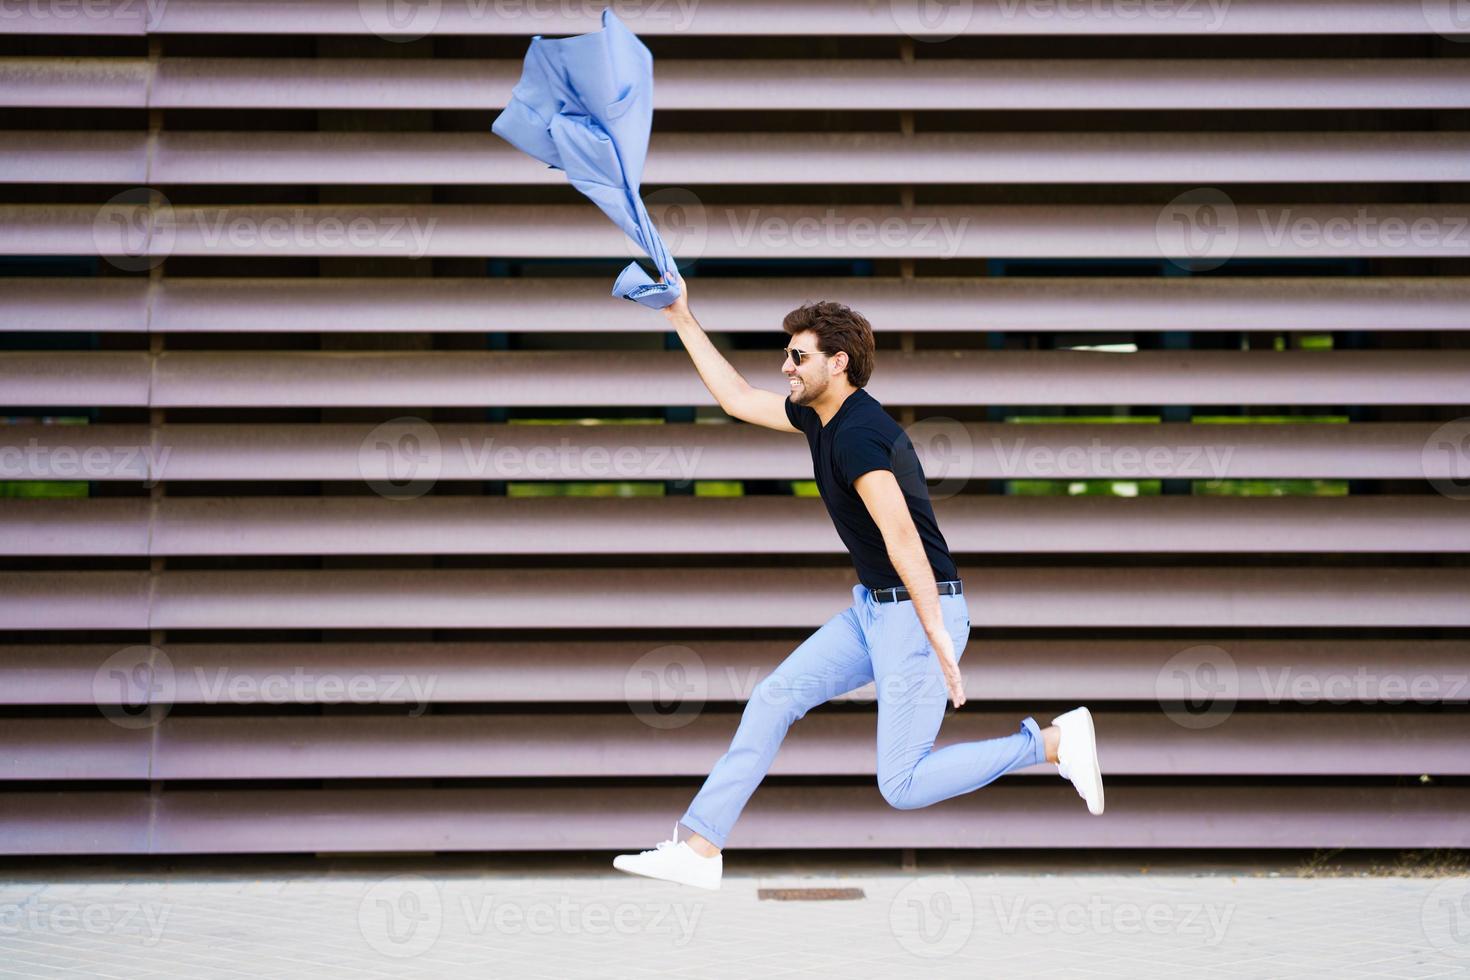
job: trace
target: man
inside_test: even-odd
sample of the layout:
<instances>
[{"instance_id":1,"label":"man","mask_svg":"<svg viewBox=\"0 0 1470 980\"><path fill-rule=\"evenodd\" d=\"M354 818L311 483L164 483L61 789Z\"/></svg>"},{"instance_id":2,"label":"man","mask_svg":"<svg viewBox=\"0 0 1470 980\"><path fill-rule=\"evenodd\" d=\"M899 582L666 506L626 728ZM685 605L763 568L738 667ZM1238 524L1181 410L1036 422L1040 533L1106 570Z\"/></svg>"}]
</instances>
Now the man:
<instances>
[{"instance_id":1,"label":"man","mask_svg":"<svg viewBox=\"0 0 1470 980\"><path fill-rule=\"evenodd\" d=\"M815 705L874 681L878 697L877 780L884 799L898 809L919 808L978 789L1011 770L1048 761L1073 783L1093 814L1102 814L1104 798L1092 719L1086 706L1065 712L1043 730L1028 716L1015 735L933 749L947 696L957 709L966 702L958 665L971 628L961 582L933 514L920 463L904 431L864 389L873 367L875 346L870 324L859 313L833 301L806 305L787 314L782 326L791 339L782 368L790 387L788 397L750 386L713 345L689 309L687 284L682 298L664 310L709 390L728 414L751 423L808 437L818 490L859 575L851 606L825 623L754 689L730 746L674 828L674 837L651 850L616 856L613 867L630 873L717 890L722 874L722 847L747 801L766 774L790 725ZM692 833L680 841L680 825Z\"/></svg>"}]
</instances>

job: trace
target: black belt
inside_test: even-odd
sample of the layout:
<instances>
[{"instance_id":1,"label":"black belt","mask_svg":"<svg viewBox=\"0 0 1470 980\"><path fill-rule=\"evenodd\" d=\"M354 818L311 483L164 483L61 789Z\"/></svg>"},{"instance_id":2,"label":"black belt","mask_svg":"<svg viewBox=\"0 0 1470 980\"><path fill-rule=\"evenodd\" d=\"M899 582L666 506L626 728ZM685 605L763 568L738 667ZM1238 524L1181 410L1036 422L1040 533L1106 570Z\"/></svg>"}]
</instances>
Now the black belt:
<instances>
[{"instance_id":1,"label":"black belt","mask_svg":"<svg viewBox=\"0 0 1470 980\"><path fill-rule=\"evenodd\" d=\"M882 603L888 602L907 601L910 597L908 591L905 587L900 586L870 591L874 601ZM958 580L937 582L938 595L955 595L962 594L962 582Z\"/></svg>"}]
</instances>

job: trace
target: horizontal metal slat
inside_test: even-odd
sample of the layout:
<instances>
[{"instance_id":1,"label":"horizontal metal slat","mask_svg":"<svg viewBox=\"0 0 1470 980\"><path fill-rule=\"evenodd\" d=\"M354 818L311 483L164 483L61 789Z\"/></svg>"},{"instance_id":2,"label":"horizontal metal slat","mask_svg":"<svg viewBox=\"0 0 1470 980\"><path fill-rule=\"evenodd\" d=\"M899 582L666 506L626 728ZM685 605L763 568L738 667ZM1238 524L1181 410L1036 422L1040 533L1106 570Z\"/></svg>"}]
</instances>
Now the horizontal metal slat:
<instances>
[{"instance_id":1,"label":"horizontal metal slat","mask_svg":"<svg viewBox=\"0 0 1470 980\"><path fill-rule=\"evenodd\" d=\"M140 58L53 57L0 57L0 107L64 108L69 107L114 108L145 108L149 105L151 69L148 60Z\"/></svg>"},{"instance_id":2,"label":"horizontal metal slat","mask_svg":"<svg viewBox=\"0 0 1470 980\"><path fill-rule=\"evenodd\" d=\"M172 689L153 688L153 700L161 704L269 703L396 704L486 702L519 704L621 702L653 693L637 670L679 661L704 702L741 702L805 637L799 630L789 639L712 640L674 633L661 640L579 640L260 643L164 643L156 649L107 643L0 645L0 705L110 705L137 714L145 694L142 688L96 682L100 672L150 663ZM1164 672L1209 661L1216 669L1216 681L1240 703L1292 704L1351 703L1386 706L1465 702L1470 696L1470 641L1415 639L1242 639L1199 635L1168 639L1072 639L976 638L960 662L970 702L1158 701ZM875 691L870 683L834 700L871 702Z\"/></svg>"},{"instance_id":3,"label":"horizontal metal slat","mask_svg":"<svg viewBox=\"0 0 1470 980\"><path fill-rule=\"evenodd\" d=\"M0 853L8 855L43 854L147 854L152 850L151 830L154 819L153 802L147 792L105 791L78 794L72 791L0 793Z\"/></svg>"},{"instance_id":4,"label":"horizontal metal slat","mask_svg":"<svg viewBox=\"0 0 1470 980\"><path fill-rule=\"evenodd\" d=\"M15 499L0 501L0 553L15 555L146 555L151 548L150 503L147 499L107 498L71 499L36 498L29 500ZM22 503L40 506L15 506Z\"/></svg>"},{"instance_id":5,"label":"horizontal metal slat","mask_svg":"<svg viewBox=\"0 0 1470 980\"><path fill-rule=\"evenodd\" d=\"M1234 59L915 61L883 60L706 60L695 63L666 59L659 64L656 109L721 110L783 108L824 110L981 109L1078 109L1255 108L1461 108L1470 105L1470 63L1424 59L1315 59L1302 61ZM502 108L522 67L515 61L437 61L346 59L330 61L184 58L160 61L150 103L159 108L250 106L372 108Z\"/></svg>"},{"instance_id":6,"label":"horizontal metal slat","mask_svg":"<svg viewBox=\"0 0 1470 980\"><path fill-rule=\"evenodd\" d=\"M801 435L735 423L564 425L434 423L407 416L404 422L303 424L23 425L0 427L0 480L343 480L366 483L385 495L421 495L440 480L673 481L736 479L812 479L811 455ZM1451 454L1431 449L1447 423L1139 423L1060 424L980 423L938 419L911 426L909 435L930 480L1119 478L1165 479L1308 478L1463 479Z\"/></svg>"},{"instance_id":7,"label":"horizontal metal slat","mask_svg":"<svg viewBox=\"0 0 1470 980\"><path fill-rule=\"evenodd\" d=\"M0 755L0 780L145 780L150 778L155 733L145 726L125 727L103 717L87 718L52 718L0 719L0 743L6 747Z\"/></svg>"},{"instance_id":8,"label":"horizontal metal slat","mask_svg":"<svg viewBox=\"0 0 1470 980\"><path fill-rule=\"evenodd\" d=\"M1219 261L1249 257L1462 257L1470 255L1470 204L1278 204L1220 209L1220 236L1203 245L1171 217L1170 205L1029 205L878 207L867 206L705 205L694 202L679 205L686 214L683 234L668 237L669 250L680 258L796 259L1057 257L1062 258L1137 257ZM120 204L106 213L120 220L100 221L96 205L0 205L0 250L18 254L127 256L131 261L175 255L400 257L503 256L598 259L640 256L629 239L593 207L580 205L303 205L183 206ZM145 241L136 234L139 227L150 229Z\"/></svg>"},{"instance_id":9,"label":"horizontal metal slat","mask_svg":"<svg viewBox=\"0 0 1470 980\"><path fill-rule=\"evenodd\" d=\"M145 572L0 572L0 616L14 629L74 629L513 628L517 629L814 628L842 609L855 580L851 570L835 568L674 569L650 568L523 570L393 569L237 571L165 571L151 577ZM1196 627L1200 626L1459 627L1470 625L1470 568L1281 566L1271 567L1111 567L1105 577L1088 567L962 568L968 607L975 627Z\"/></svg>"},{"instance_id":10,"label":"horizontal metal slat","mask_svg":"<svg viewBox=\"0 0 1470 980\"><path fill-rule=\"evenodd\" d=\"M0 314L10 332L53 332L146 333L149 329L149 282L146 278L74 277L18 277L0 280Z\"/></svg>"},{"instance_id":11,"label":"horizontal metal slat","mask_svg":"<svg viewBox=\"0 0 1470 980\"><path fill-rule=\"evenodd\" d=\"M411 501L341 496L212 498L0 500L0 553L15 555L129 555L134 556L412 554L583 555L846 554L818 499L781 497L541 498L422 496ZM1470 553L1470 514L1460 501L1437 495L1337 497L1048 497L960 495L936 500L933 506L951 551L961 554L1198 553L1246 554L1333 553Z\"/></svg>"},{"instance_id":12,"label":"horizontal metal slat","mask_svg":"<svg viewBox=\"0 0 1470 980\"><path fill-rule=\"evenodd\" d=\"M523 776L703 776L729 743L741 716L705 714L670 732L625 715L533 715L241 719L170 718L164 721L156 742L155 779ZM1209 729L1184 729L1162 714L1096 713L1100 760L1111 775L1470 775L1470 715L1356 714L1325 718L1300 714L1234 715ZM772 775L875 775L871 714L809 715L793 726L771 770ZM967 712L946 720L937 747L1012 734L1020 727L1020 714ZM1051 764L1018 769L1021 774L1055 774Z\"/></svg>"},{"instance_id":13,"label":"horizontal metal slat","mask_svg":"<svg viewBox=\"0 0 1470 980\"><path fill-rule=\"evenodd\" d=\"M679 661L703 702L741 702L805 637L800 630L788 639L712 640L672 633L661 640L379 641L164 643L155 650L112 644L0 644L0 705L108 705L138 713L144 689L96 682L100 672L151 662L171 690L156 686L153 699L160 704L264 703L393 704L488 702L520 704L615 703L653 694L640 669ZM1470 692L1470 641L1419 639L1243 639L1198 635L1167 639L975 639L960 662L970 702L1157 701L1164 672L1209 661L1216 669L1216 681L1241 704L1358 703L1395 708L1405 704L1465 703ZM875 690L870 683L834 700L871 702Z\"/></svg>"},{"instance_id":14,"label":"horizontal metal slat","mask_svg":"<svg viewBox=\"0 0 1470 980\"><path fill-rule=\"evenodd\" d=\"M29 0L28 4L7 9L4 26L6 33L20 35L76 36L80 35L121 36L142 36L147 34L165 8L165 4L136 3L131 0L91 0L84 4L61 0Z\"/></svg>"},{"instance_id":15,"label":"horizontal metal slat","mask_svg":"<svg viewBox=\"0 0 1470 980\"><path fill-rule=\"evenodd\" d=\"M783 314L806 301L836 297L865 313L876 330L1088 332L1290 330L1470 330L1470 277L1386 277L926 278L701 279L691 282L703 322L711 331L778 333ZM428 331L482 333L488 331L623 333L666 332L667 322L635 304L612 300L604 278L163 278L153 285L140 278L0 278L0 314L11 331L207 333L396 332Z\"/></svg>"},{"instance_id":16,"label":"horizontal metal slat","mask_svg":"<svg viewBox=\"0 0 1470 980\"><path fill-rule=\"evenodd\" d=\"M25 629L45 623L54 624L50 628L85 629L148 629L150 586L147 574L127 571L100 571L79 573L29 572L0 573L0 620L9 629Z\"/></svg>"},{"instance_id":17,"label":"horizontal metal slat","mask_svg":"<svg viewBox=\"0 0 1470 980\"><path fill-rule=\"evenodd\" d=\"M601 786L576 787L166 791L154 796L144 792L7 792L0 795L0 851L7 854L210 853L629 849L657 840L687 806L696 786ZM958 847L1055 847L1060 839L1072 847L1463 847L1470 843L1470 789L1455 787L1227 786L1191 785L1149 786L1109 785L1107 820L1090 816L1069 784L1016 780L919 810L893 811L874 787L764 786L753 796L729 842L732 848Z\"/></svg>"},{"instance_id":18,"label":"horizontal metal slat","mask_svg":"<svg viewBox=\"0 0 1470 980\"><path fill-rule=\"evenodd\" d=\"M629 0L615 0L607 5L641 35L809 35L888 36L904 34L927 37L1013 35L1245 35L1420 34L1437 25L1425 19L1436 12L1415 0L1338 0L1329 7L1306 0L1236 0L1218 7L1187 4L1147 8L1127 3L1102 2L1076 6L964 4L936 18L900 4L872 4L849 0L702 0L698 4L665 5ZM598 8L555 4L491 5L470 0L448 0L415 10L408 19L389 19L387 11L352 0L253 0L249 3L220 3L207 0L174 0L157 6L118 0L89 0L84 17L69 0L33 0L7 17L6 31L21 34L286 34L374 35L412 39L425 35L551 35L585 33L599 28ZM1444 29L1453 27L1446 9Z\"/></svg>"},{"instance_id":19,"label":"horizontal metal slat","mask_svg":"<svg viewBox=\"0 0 1470 980\"><path fill-rule=\"evenodd\" d=\"M1219 109L1463 108L1470 104L1470 63L1451 59L1151 59L982 60L932 59L905 63L896 58L856 60L662 60L658 66L657 110L763 110L774 104L796 110L982 110L1003 106L1012 110ZM521 62L507 59L221 58L163 58L154 68L142 58L0 58L0 106L145 107L167 109L502 109L521 73Z\"/></svg>"},{"instance_id":20,"label":"horizontal metal slat","mask_svg":"<svg viewBox=\"0 0 1470 980\"><path fill-rule=\"evenodd\" d=\"M1318 183L1329 173L1334 181L1462 181L1470 179L1470 135L1449 132L1339 133L1196 133L829 133L653 134L644 176L645 184L1028 184L1057 182L1087 184L1270 182ZM528 167L524 155L491 133L251 132L248 144L229 132L160 132L150 161L145 133L35 131L4 134L9 151L0 160L0 181L53 183L60 181L222 185L321 184L413 185L434 183L562 186L566 175L553 169Z\"/></svg>"},{"instance_id":21,"label":"horizontal metal slat","mask_svg":"<svg viewBox=\"0 0 1470 980\"><path fill-rule=\"evenodd\" d=\"M631 713L293 717L165 717L156 730L125 728L103 718L0 719L0 740L8 747L0 762L0 780L183 780L703 776L733 736L740 714L699 712L697 704L648 724ZM1162 712L1095 712L1100 760L1110 775L1282 775L1333 776L1470 774L1470 716L1378 712L1323 716L1299 713L1234 713L1205 728L1182 727ZM818 712L795 723L770 771L773 776L875 776L872 714ZM1006 736L1018 730L1024 713L970 710L945 719L936 751L952 744ZM1015 770L1017 775L1055 775L1054 766L1044 763Z\"/></svg>"},{"instance_id":22,"label":"horizontal metal slat","mask_svg":"<svg viewBox=\"0 0 1470 980\"><path fill-rule=\"evenodd\" d=\"M9 404L180 407L349 406L714 406L715 401L682 351L416 351L103 352L17 351L0 361L0 400ZM868 391L885 404L925 406L1002 405L1271 405L1464 404L1470 391L1470 350L1316 351L1138 351L1125 355L1093 351L950 351L882 352ZM726 351L727 359L756 386L781 391L779 344L769 352Z\"/></svg>"},{"instance_id":23,"label":"horizontal metal slat","mask_svg":"<svg viewBox=\"0 0 1470 980\"><path fill-rule=\"evenodd\" d=\"M148 135L144 132L109 131L42 131L7 131L0 134L0 181L8 183L56 183L145 184L150 181L148 159Z\"/></svg>"},{"instance_id":24,"label":"horizontal metal slat","mask_svg":"<svg viewBox=\"0 0 1470 980\"><path fill-rule=\"evenodd\" d=\"M147 406L151 397L149 381L152 368L150 355L145 352L91 351L8 351L0 364L0 402L7 405L62 406Z\"/></svg>"}]
</instances>

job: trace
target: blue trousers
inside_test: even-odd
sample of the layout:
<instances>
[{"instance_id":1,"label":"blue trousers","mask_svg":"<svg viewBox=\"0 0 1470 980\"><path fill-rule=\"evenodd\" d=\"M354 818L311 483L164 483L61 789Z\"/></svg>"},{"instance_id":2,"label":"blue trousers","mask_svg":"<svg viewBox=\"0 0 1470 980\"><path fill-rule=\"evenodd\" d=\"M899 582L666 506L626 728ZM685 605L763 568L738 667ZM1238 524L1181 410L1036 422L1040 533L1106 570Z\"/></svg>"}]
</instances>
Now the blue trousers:
<instances>
[{"instance_id":1,"label":"blue trousers","mask_svg":"<svg viewBox=\"0 0 1470 980\"><path fill-rule=\"evenodd\" d=\"M826 622L754 688L728 751L719 759L679 822L722 849L748 800L767 773L791 724L813 707L873 681L877 700L877 782L884 799L896 809L920 808L983 787L1011 770L1046 761L1043 742L1036 720L1027 716L1016 734L932 749L949 699L940 666L911 601L878 603L861 583L854 587L852 605ZM953 640L957 660L962 656L971 629L966 599L961 595L939 596L944 622Z\"/></svg>"}]
</instances>

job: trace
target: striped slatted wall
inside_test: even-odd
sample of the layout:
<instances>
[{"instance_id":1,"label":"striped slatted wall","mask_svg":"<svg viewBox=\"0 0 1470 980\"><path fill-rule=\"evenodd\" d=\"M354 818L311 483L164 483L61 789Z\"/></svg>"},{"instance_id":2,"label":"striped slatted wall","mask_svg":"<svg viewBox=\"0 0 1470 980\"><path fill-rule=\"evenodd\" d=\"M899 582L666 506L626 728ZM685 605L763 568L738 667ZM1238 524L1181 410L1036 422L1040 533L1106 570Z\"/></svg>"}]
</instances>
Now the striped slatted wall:
<instances>
[{"instance_id":1,"label":"striped slatted wall","mask_svg":"<svg viewBox=\"0 0 1470 980\"><path fill-rule=\"evenodd\" d=\"M656 314L606 295L631 246L562 180L489 134L531 35L594 30L599 5L347 0L33 0L0 10L0 571L0 854L627 849L664 835L727 744L755 683L846 601L855 576L817 498L804 441L725 418ZM780 317L803 300L840 298L870 316L881 348L870 389L908 427L925 459L939 518L965 577L974 630L963 664L970 704L946 722L939 743L1000 735L1084 701L1097 715L1110 807L1099 820L1044 766L920 812L888 809L874 783L872 691L856 691L798 721L731 840L734 847L1414 847L1470 845L1470 105L1470 22L1450 0L1239 0L1217 4L652 0L615 6L657 56L656 117L644 195L690 281L696 312L747 379L779 391Z\"/></svg>"}]
</instances>

